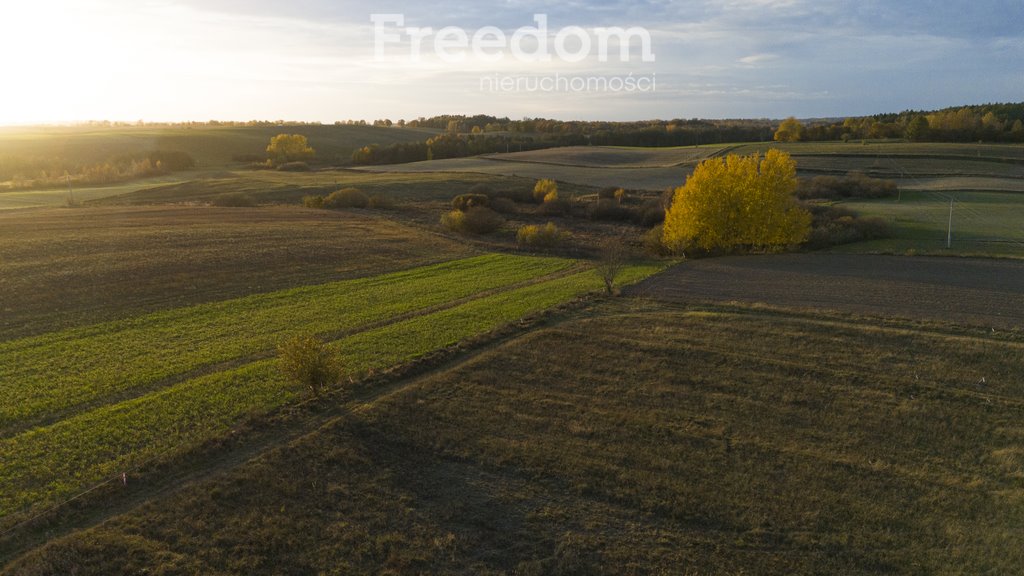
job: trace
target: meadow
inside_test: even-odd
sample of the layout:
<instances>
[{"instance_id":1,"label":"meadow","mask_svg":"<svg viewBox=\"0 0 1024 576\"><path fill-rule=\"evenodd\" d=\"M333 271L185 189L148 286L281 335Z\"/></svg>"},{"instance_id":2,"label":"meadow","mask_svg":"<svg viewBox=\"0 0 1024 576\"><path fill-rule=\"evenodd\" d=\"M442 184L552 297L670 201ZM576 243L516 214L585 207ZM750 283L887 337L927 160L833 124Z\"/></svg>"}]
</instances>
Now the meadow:
<instances>
[{"instance_id":1,"label":"meadow","mask_svg":"<svg viewBox=\"0 0 1024 576\"><path fill-rule=\"evenodd\" d=\"M1014 534L1023 517L1021 353L1021 335L922 324L734 306L682 307L630 299L598 304L539 327L439 372L377 396L343 403L304 434L219 476L202 479L83 532L55 540L8 567L8 574L47 574L87 565L95 569L173 573L270 574L287 565L292 572L356 572L486 574L921 574L1014 573L1024 560Z\"/></svg>"}]
</instances>

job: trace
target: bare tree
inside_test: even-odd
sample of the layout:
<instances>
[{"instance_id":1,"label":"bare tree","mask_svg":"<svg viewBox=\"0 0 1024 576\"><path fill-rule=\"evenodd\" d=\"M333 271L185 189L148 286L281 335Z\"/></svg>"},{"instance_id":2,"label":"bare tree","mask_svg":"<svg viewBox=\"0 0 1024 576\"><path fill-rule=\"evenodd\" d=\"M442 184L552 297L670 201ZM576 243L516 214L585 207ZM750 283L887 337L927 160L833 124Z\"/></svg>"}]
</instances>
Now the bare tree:
<instances>
[{"instance_id":1,"label":"bare tree","mask_svg":"<svg viewBox=\"0 0 1024 576\"><path fill-rule=\"evenodd\" d=\"M608 294L615 294L615 281L630 259L630 251L621 238L611 238L601 242L599 256L594 268L595 271L604 284Z\"/></svg>"}]
</instances>

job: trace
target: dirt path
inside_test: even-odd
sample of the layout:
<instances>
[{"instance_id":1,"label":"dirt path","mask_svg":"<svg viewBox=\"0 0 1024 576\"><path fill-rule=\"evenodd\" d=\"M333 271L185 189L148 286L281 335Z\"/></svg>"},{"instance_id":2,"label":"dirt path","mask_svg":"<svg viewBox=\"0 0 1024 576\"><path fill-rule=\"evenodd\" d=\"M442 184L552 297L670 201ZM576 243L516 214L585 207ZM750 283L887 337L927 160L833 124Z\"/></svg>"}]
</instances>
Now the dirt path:
<instances>
[{"instance_id":1,"label":"dirt path","mask_svg":"<svg viewBox=\"0 0 1024 576\"><path fill-rule=\"evenodd\" d=\"M1024 262L1011 260L824 254L787 254L720 258L686 262L626 290L627 294L675 303L718 302L762 303L775 306L923 320L933 320L1001 329L1024 328Z\"/></svg>"}]
</instances>

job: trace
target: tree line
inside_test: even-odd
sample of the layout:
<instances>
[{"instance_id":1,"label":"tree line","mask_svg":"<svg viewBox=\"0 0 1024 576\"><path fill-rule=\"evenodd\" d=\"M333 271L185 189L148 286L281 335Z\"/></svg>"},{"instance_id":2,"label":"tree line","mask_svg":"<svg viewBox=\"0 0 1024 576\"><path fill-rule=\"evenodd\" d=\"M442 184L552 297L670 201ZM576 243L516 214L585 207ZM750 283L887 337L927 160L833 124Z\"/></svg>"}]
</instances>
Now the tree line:
<instances>
[{"instance_id":1,"label":"tree line","mask_svg":"<svg viewBox=\"0 0 1024 576\"><path fill-rule=\"evenodd\" d=\"M0 182L6 182L7 189L30 189L60 187L70 182L80 185L90 185L105 184L185 170L195 168L196 162L189 154L179 151L153 151L144 153L116 155L103 162L91 163L81 163L71 162L59 157L0 156Z\"/></svg>"}]
</instances>

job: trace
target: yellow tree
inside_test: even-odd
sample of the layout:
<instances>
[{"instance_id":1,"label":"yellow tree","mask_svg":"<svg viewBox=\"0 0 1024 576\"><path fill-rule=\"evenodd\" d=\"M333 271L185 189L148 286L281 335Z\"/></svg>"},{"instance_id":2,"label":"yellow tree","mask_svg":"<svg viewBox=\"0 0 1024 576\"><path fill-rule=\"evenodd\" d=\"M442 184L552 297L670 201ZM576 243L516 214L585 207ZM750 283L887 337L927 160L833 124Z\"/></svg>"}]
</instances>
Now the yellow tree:
<instances>
[{"instance_id":1,"label":"yellow tree","mask_svg":"<svg viewBox=\"0 0 1024 576\"><path fill-rule=\"evenodd\" d=\"M297 134L279 134L272 138L266 150L267 154L273 162L279 164L289 162L307 160L315 157L315 150L309 146L307 138L305 136Z\"/></svg>"},{"instance_id":2,"label":"yellow tree","mask_svg":"<svg viewBox=\"0 0 1024 576\"><path fill-rule=\"evenodd\" d=\"M774 135L774 140L780 142L796 142L802 139L804 131L803 125L794 117L789 117L782 122Z\"/></svg>"},{"instance_id":3,"label":"yellow tree","mask_svg":"<svg viewBox=\"0 0 1024 576\"><path fill-rule=\"evenodd\" d=\"M684 186L676 190L664 224L663 243L679 253L694 247L704 250L722 250L731 251L736 249L763 250L775 249L804 242L810 233L811 215L797 205L794 195L797 183L795 163L787 153L772 149L763 158L758 154L747 156L729 155L725 158L715 158L704 161L697 167Z\"/></svg>"}]
</instances>

